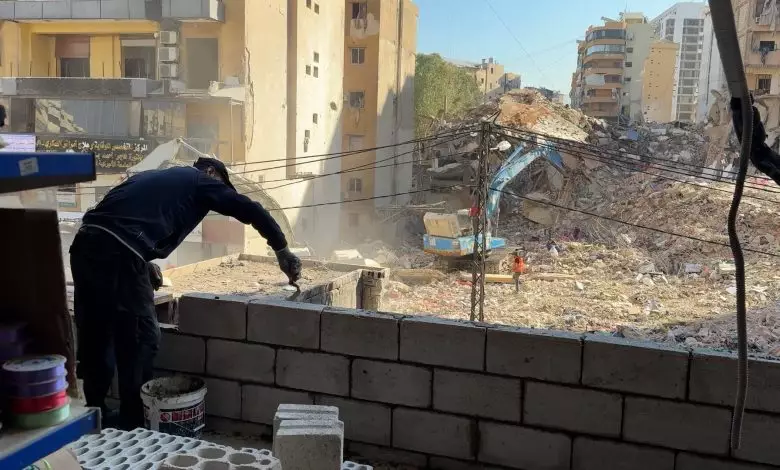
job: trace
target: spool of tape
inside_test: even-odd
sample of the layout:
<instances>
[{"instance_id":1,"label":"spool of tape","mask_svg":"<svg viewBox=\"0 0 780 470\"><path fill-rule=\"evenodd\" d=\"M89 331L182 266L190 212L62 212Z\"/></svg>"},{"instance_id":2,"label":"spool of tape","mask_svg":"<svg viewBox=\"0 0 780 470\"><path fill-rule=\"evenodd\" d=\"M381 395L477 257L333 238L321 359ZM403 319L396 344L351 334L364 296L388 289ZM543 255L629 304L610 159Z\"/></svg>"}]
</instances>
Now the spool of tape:
<instances>
[{"instance_id":1,"label":"spool of tape","mask_svg":"<svg viewBox=\"0 0 780 470\"><path fill-rule=\"evenodd\" d=\"M36 398L61 392L67 389L68 385L65 375L54 380L32 384L16 384L10 383L5 386L6 395L10 398Z\"/></svg>"},{"instance_id":2,"label":"spool of tape","mask_svg":"<svg viewBox=\"0 0 780 470\"><path fill-rule=\"evenodd\" d=\"M60 407L68 403L67 392L63 391L44 396L31 398L9 398L9 411L14 414L23 414L38 413L52 410Z\"/></svg>"},{"instance_id":3,"label":"spool of tape","mask_svg":"<svg viewBox=\"0 0 780 470\"><path fill-rule=\"evenodd\" d=\"M70 404L69 400L62 406L52 410L40 413L26 414L12 415L16 425L21 428L26 429L34 429L54 426L63 422L70 416Z\"/></svg>"},{"instance_id":4,"label":"spool of tape","mask_svg":"<svg viewBox=\"0 0 780 470\"><path fill-rule=\"evenodd\" d=\"M30 356L13 359L4 363L3 366L4 379L9 382L16 384L28 384L39 383L49 381L65 375L65 365L66 361L65 357L58 355L48 355L44 356Z\"/></svg>"}]
</instances>

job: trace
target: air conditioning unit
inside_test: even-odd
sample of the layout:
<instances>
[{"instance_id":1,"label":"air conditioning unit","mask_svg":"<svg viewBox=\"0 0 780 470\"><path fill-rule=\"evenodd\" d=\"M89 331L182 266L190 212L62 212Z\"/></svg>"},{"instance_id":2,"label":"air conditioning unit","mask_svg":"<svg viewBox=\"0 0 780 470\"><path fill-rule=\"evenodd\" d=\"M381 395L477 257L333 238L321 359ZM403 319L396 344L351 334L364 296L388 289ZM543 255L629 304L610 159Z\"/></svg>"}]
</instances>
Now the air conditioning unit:
<instances>
[{"instance_id":1,"label":"air conditioning unit","mask_svg":"<svg viewBox=\"0 0 780 470\"><path fill-rule=\"evenodd\" d=\"M158 51L159 60L163 62L174 62L178 61L179 55L179 49L176 47L160 47Z\"/></svg>"},{"instance_id":2,"label":"air conditioning unit","mask_svg":"<svg viewBox=\"0 0 780 470\"><path fill-rule=\"evenodd\" d=\"M161 44L166 45L176 45L178 42L178 33L175 31L160 31L159 36Z\"/></svg>"},{"instance_id":3,"label":"air conditioning unit","mask_svg":"<svg viewBox=\"0 0 780 470\"><path fill-rule=\"evenodd\" d=\"M178 64L168 63L164 64L159 64L159 77L163 79L170 78L174 78L178 77Z\"/></svg>"}]
</instances>

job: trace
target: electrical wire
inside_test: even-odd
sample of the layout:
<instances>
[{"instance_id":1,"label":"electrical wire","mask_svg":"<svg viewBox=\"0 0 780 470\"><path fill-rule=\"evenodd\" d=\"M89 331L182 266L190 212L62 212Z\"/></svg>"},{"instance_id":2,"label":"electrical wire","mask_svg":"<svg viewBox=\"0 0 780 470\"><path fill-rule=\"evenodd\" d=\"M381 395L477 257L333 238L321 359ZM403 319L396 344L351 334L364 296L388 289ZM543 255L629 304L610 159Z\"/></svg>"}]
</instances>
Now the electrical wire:
<instances>
[{"instance_id":1,"label":"electrical wire","mask_svg":"<svg viewBox=\"0 0 780 470\"><path fill-rule=\"evenodd\" d=\"M621 152L621 150L607 149L597 145L575 141L529 130L497 125L496 127L506 130L519 133L537 136L553 142L561 142L582 147L588 147L600 153L605 153L611 155ZM691 170L708 170L712 171L712 168L683 162L676 162L655 157L647 154L631 152L624 152L641 158L645 160L662 162L666 166L677 166L683 168L691 168ZM769 182L774 182L771 178L759 175L757 175L752 178ZM722 173L736 176L738 172L727 170L718 170Z\"/></svg>"},{"instance_id":2,"label":"electrical wire","mask_svg":"<svg viewBox=\"0 0 780 470\"><path fill-rule=\"evenodd\" d=\"M464 135L475 131L477 124L465 126L450 132L427 137L422 137L399 143L376 147L345 151L294 157L288 157L277 159L264 160L255 162L235 163L226 164L226 167L241 166L279 162L286 162L290 160L305 160L323 157L338 157L363 153L406 145L421 143L428 141L433 140L451 135Z\"/></svg>"},{"instance_id":3,"label":"electrical wire","mask_svg":"<svg viewBox=\"0 0 780 470\"><path fill-rule=\"evenodd\" d=\"M589 160L599 162L609 167L616 168L631 172L641 173L662 179L680 183L704 189L733 194L731 190L711 186L681 179L671 177L661 174L653 173L637 167L642 165L642 162L638 162L634 160L617 159L611 159L579 151L567 151L568 154ZM647 167L695 178L718 183L729 184L734 184L729 182L723 182L717 179L703 176L677 172L670 170L660 169L648 163ZM561 150L557 145L546 143L540 143L534 140L515 137L512 138L524 142L553 150ZM745 197L772 203L777 204L780 200L766 198L754 195L746 194ZM762 188L747 188L759 191L780 194L780 192Z\"/></svg>"}]
</instances>

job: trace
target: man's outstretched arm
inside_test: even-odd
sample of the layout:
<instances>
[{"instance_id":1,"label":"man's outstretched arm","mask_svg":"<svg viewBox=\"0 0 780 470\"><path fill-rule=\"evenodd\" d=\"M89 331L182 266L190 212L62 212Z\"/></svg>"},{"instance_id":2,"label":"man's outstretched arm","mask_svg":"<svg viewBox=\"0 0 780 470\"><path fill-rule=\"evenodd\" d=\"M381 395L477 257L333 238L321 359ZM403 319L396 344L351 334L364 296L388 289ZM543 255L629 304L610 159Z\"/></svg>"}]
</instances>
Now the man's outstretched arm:
<instances>
[{"instance_id":1,"label":"man's outstretched arm","mask_svg":"<svg viewBox=\"0 0 780 470\"><path fill-rule=\"evenodd\" d=\"M245 224L249 224L263 236L275 253L281 270L287 275L291 283L297 282L301 274L301 262L288 248L286 237L277 223L266 209L256 202L232 189L220 181L205 175L199 175L197 191L197 197L200 203L207 209L236 219Z\"/></svg>"}]
</instances>

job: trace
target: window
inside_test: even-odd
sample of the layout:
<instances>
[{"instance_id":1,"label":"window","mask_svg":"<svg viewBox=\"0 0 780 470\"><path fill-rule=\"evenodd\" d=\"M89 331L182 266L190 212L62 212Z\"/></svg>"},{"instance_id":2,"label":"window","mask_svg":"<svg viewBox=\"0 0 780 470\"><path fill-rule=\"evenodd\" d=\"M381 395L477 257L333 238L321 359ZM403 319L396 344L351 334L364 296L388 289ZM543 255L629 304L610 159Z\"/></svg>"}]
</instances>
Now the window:
<instances>
[{"instance_id":1,"label":"window","mask_svg":"<svg viewBox=\"0 0 780 470\"><path fill-rule=\"evenodd\" d=\"M354 91L349 93L349 103L351 108L361 109L364 108L364 101L365 93L362 91Z\"/></svg>"},{"instance_id":2,"label":"window","mask_svg":"<svg viewBox=\"0 0 780 470\"><path fill-rule=\"evenodd\" d=\"M314 12L317 14L321 13L320 12L320 8L319 4L315 3L314 6Z\"/></svg>"},{"instance_id":3,"label":"window","mask_svg":"<svg viewBox=\"0 0 780 470\"><path fill-rule=\"evenodd\" d=\"M760 41L759 46L759 51L774 51L775 49L775 42L773 41Z\"/></svg>"},{"instance_id":4,"label":"window","mask_svg":"<svg viewBox=\"0 0 780 470\"><path fill-rule=\"evenodd\" d=\"M320 77L319 76L319 68L316 66L314 66L313 69L313 76L316 78Z\"/></svg>"},{"instance_id":5,"label":"window","mask_svg":"<svg viewBox=\"0 0 780 470\"><path fill-rule=\"evenodd\" d=\"M362 179L358 178L351 178L349 181L349 192L362 193Z\"/></svg>"},{"instance_id":6,"label":"window","mask_svg":"<svg viewBox=\"0 0 780 470\"><path fill-rule=\"evenodd\" d=\"M631 77L625 77L624 82L629 83L627 82L631 82Z\"/></svg>"},{"instance_id":7,"label":"window","mask_svg":"<svg viewBox=\"0 0 780 470\"><path fill-rule=\"evenodd\" d=\"M318 123L318 114L316 113L314 113L312 117L313 123L316 124Z\"/></svg>"},{"instance_id":8,"label":"window","mask_svg":"<svg viewBox=\"0 0 780 470\"><path fill-rule=\"evenodd\" d=\"M155 79L157 59L156 52L156 41L152 38L124 38L121 42L122 63L123 67L122 76L126 78L138 78ZM101 76L106 76L108 72L102 71Z\"/></svg>"},{"instance_id":9,"label":"window","mask_svg":"<svg viewBox=\"0 0 780 470\"><path fill-rule=\"evenodd\" d=\"M365 48L351 48L351 64L363 64L365 61Z\"/></svg>"},{"instance_id":10,"label":"window","mask_svg":"<svg viewBox=\"0 0 780 470\"><path fill-rule=\"evenodd\" d=\"M621 29L601 29L590 32L586 36L586 42L598 39L625 39L625 30Z\"/></svg>"},{"instance_id":11,"label":"window","mask_svg":"<svg viewBox=\"0 0 780 470\"><path fill-rule=\"evenodd\" d=\"M313 59L315 63L319 63L319 59L320 57L318 52L314 52L313 55Z\"/></svg>"},{"instance_id":12,"label":"window","mask_svg":"<svg viewBox=\"0 0 780 470\"><path fill-rule=\"evenodd\" d=\"M771 75L759 75L757 82L757 90L763 91L768 93L771 88Z\"/></svg>"},{"instance_id":13,"label":"window","mask_svg":"<svg viewBox=\"0 0 780 470\"><path fill-rule=\"evenodd\" d=\"M187 77L187 86L192 89L205 90L209 88L211 82L215 82L219 81L219 44L217 38L188 38L186 42L187 59L186 63Z\"/></svg>"},{"instance_id":14,"label":"window","mask_svg":"<svg viewBox=\"0 0 780 470\"><path fill-rule=\"evenodd\" d=\"M304 133L303 150L304 152L308 152L308 150L311 134L310 130L305 130Z\"/></svg>"},{"instance_id":15,"label":"window","mask_svg":"<svg viewBox=\"0 0 780 470\"><path fill-rule=\"evenodd\" d=\"M625 45L593 45L595 46L588 47L585 51L585 55L588 56L594 54L621 54L625 52Z\"/></svg>"},{"instance_id":16,"label":"window","mask_svg":"<svg viewBox=\"0 0 780 470\"><path fill-rule=\"evenodd\" d=\"M626 53L633 53L633 47L627 47L626 49Z\"/></svg>"},{"instance_id":17,"label":"window","mask_svg":"<svg viewBox=\"0 0 780 470\"><path fill-rule=\"evenodd\" d=\"M358 227L359 225L359 214L357 213L349 213L348 216L348 223L350 227Z\"/></svg>"},{"instance_id":18,"label":"window","mask_svg":"<svg viewBox=\"0 0 780 470\"><path fill-rule=\"evenodd\" d=\"M621 76L619 75L605 75L604 77L605 83L620 83L621 81Z\"/></svg>"},{"instance_id":19,"label":"window","mask_svg":"<svg viewBox=\"0 0 780 470\"><path fill-rule=\"evenodd\" d=\"M490 74L493 74L494 73L494 69L492 66L490 69Z\"/></svg>"},{"instance_id":20,"label":"window","mask_svg":"<svg viewBox=\"0 0 780 470\"><path fill-rule=\"evenodd\" d=\"M352 5L352 16L351 16L353 20L358 19L365 19L367 16L367 2L353 2Z\"/></svg>"},{"instance_id":21,"label":"window","mask_svg":"<svg viewBox=\"0 0 780 470\"><path fill-rule=\"evenodd\" d=\"M306 75L311 75L312 71L311 72L311 67L310 65L306 65L305 67L305 71Z\"/></svg>"},{"instance_id":22,"label":"window","mask_svg":"<svg viewBox=\"0 0 780 470\"><path fill-rule=\"evenodd\" d=\"M143 101L143 107L141 127L142 136L153 137L173 138L185 135L186 131L186 105L182 103L158 101Z\"/></svg>"},{"instance_id":23,"label":"window","mask_svg":"<svg viewBox=\"0 0 780 470\"><path fill-rule=\"evenodd\" d=\"M307 8L311 8L312 6L312 0L306 0L306 6Z\"/></svg>"},{"instance_id":24,"label":"window","mask_svg":"<svg viewBox=\"0 0 780 470\"><path fill-rule=\"evenodd\" d=\"M87 58L61 58L59 63L60 65L60 77L79 78L90 78L90 60Z\"/></svg>"},{"instance_id":25,"label":"window","mask_svg":"<svg viewBox=\"0 0 780 470\"><path fill-rule=\"evenodd\" d=\"M359 151L365 149L364 142L364 137L361 135L348 135L347 143L348 145L348 151L352 152L353 151Z\"/></svg>"},{"instance_id":26,"label":"window","mask_svg":"<svg viewBox=\"0 0 780 470\"><path fill-rule=\"evenodd\" d=\"M631 68L632 66L632 62L625 62L625 67L627 68Z\"/></svg>"},{"instance_id":27,"label":"window","mask_svg":"<svg viewBox=\"0 0 780 470\"><path fill-rule=\"evenodd\" d=\"M118 137L131 136L136 137L140 135L141 105L140 101L110 100L60 100L38 99L35 103L35 132L45 134L61 134L99 136L114 136Z\"/></svg>"}]
</instances>

